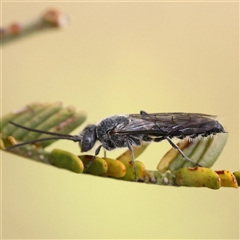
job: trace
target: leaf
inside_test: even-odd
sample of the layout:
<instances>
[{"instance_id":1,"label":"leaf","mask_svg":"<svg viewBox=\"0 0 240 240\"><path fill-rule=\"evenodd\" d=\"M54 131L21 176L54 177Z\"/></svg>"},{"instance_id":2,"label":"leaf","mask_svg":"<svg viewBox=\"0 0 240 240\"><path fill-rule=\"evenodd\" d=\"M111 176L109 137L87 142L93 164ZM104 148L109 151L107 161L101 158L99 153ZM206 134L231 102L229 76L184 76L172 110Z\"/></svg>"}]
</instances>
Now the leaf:
<instances>
[{"instance_id":1,"label":"leaf","mask_svg":"<svg viewBox=\"0 0 240 240\"><path fill-rule=\"evenodd\" d=\"M84 169L84 166L82 161L75 155L67 151L66 151L59 149L54 149L51 153L51 164L60 168L63 168L72 171L76 173L82 173Z\"/></svg>"},{"instance_id":2,"label":"leaf","mask_svg":"<svg viewBox=\"0 0 240 240\"><path fill-rule=\"evenodd\" d=\"M43 130L48 131L52 131L58 133L68 134L85 121L86 117L86 113L83 111L76 112L75 108L73 106L65 107L62 106L62 103L58 102L52 103L43 103L36 102L29 104L16 111L11 112L5 115L1 120L2 125L1 134L1 149L4 149L17 143L22 142L29 141L41 138L46 136L35 132L31 132L13 125L8 122L12 121L30 128ZM50 163L51 154L43 149L51 144L57 140L52 140L48 141L41 142L34 144L30 144L15 148L9 150L9 152L38 161L46 163Z\"/></svg>"},{"instance_id":3,"label":"leaf","mask_svg":"<svg viewBox=\"0 0 240 240\"><path fill-rule=\"evenodd\" d=\"M227 133L220 133L213 137L197 138L192 141L185 140L181 141L177 144L178 146L184 153L187 156L193 161L197 163L203 167L210 167L214 164L221 153L225 146L227 141L228 135ZM172 148L165 154L158 164L157 168L160 172L164 172L168 170L175 171L181 168L186 167L192 167L195 165L184 159L176 149Z\"/></svg>"},{"instance_id":4,"label":"leaf","mask_svg":"<svg viewBox=\"0 0 240 240\"><path fill-rule=\"evenodd\" d=\"M197 187L207 187L213 189L217 189L221 187L221 180L218 174L212 170L208 168L197 167L195 168L182 168L178 170L175 172L176 180L176 184L180 186Z\"/></svg>"},{"instance_id":5,"label":"leaf","mask_svg":"<svg viewBox=\"0 0 240 240\"><path fill-rule=\"evenodd\" d=\"M189 162L183 159L181 155L175 149L171 149L168 153L166 153L158 165L158 171L154 171L146 170L143 163L135 160L136 172L138 181L160 185L206 187L213 189L217 189L222 186L227 187L238 187L239 183L239 171L232 173L226 170L214 171L206 167L212 166L223 149L227 140L227 134L217 134L215 138L197 139L191 142L187 141L181 141L176 145L189 157L206 168L201 167L189 168ZM23 141L28 141L47 137L48 135L29 131L20 128L9 123L10 120L30 128L59 133L68 134L85 121L86 117L86 113L82 111L77 112L73 106L65 107L60 102L50 103L43 103L35 102L25 106L17 111L11 112L2 117L1 122L1 131L0 148L4 150L7 147ZM38 143L25 145L20 147L13 148L8 151L27 158L69 170L73 172L80 173L84 172L90 174L105 177L110 177L122 180L135 181L134 169L131 154L129 150L120 155L117 160L87 155L76 156L70 152L60 149L55 149L51 152L46 151L44 148L53 142L52 140ZM135 159L141 155L143 151L147 148L148 144L143 144L138 147L133 147L133 151ZM91 165L88 164L93 160Z\"/></svg>"}]
</instances>

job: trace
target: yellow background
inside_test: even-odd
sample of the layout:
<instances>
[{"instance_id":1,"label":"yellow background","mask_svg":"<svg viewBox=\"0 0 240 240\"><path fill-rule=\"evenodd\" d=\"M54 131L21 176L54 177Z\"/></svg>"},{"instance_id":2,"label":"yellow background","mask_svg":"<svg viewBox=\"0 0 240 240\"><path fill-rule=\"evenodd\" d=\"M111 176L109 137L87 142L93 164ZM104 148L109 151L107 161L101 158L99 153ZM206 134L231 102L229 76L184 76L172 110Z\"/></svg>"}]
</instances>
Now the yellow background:
<instances>
[{"instance_id":1,"label":"yellow background","mask_svg":"<svg viewBox=\"0 0 240 240\"><path fill-rule=\"evenodd\" d=\"M217 115L229 133L229 140L214 169L227 169L233 171L239 170L238 138L239 112L238 47L238 22L239 12L238 3L162 2L105 2L27 3L2 2L2 24L6 25L15 20L25 22L35 18L50 7L56 7L70 16L70 25L62 29L38 34L4 46L2 53L2 113L5 114L33 101L52 102L60 99L65 105L74 105L80 110L85 110L89 113L87 123L94 123L108 116L125 113L138 113L141 109L150 112L197 112ZM75 174L6 153L2 153L2 238L118 238L195 239L239 239L239 190L224 188L218 190L169 187L140 184ZM170 147L168 143L152 144L139 160L143 161L148 169L154 169L162 156ZM61 141L48 148L60 147L77 154L79 153L78 145L71 142ZM124 150L118 150L108 153L110 157L116 157ZM83 126L74 132L78 133Z\"/></svg>"}]
</instances>

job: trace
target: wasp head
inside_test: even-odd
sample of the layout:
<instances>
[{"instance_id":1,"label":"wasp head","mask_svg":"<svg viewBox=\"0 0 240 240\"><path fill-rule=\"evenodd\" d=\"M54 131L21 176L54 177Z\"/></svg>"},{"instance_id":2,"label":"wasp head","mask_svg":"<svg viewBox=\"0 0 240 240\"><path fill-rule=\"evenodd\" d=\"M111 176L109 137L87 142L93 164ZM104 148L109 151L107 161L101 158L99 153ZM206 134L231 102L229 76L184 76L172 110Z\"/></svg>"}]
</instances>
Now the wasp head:
<instances>
[{"instance_id":1,"label":"wasp head","mask_svg":"<svg viewBox=\"0 0 240 240\"><path fill-rule=\"evenodd\" d=\"M82 140L78 142L81 149L81 152L86 152L92 149L94 145L97 140L96 129L96 125L88 125L80 134L80 136Z\"/></svg>"}]
</instances>

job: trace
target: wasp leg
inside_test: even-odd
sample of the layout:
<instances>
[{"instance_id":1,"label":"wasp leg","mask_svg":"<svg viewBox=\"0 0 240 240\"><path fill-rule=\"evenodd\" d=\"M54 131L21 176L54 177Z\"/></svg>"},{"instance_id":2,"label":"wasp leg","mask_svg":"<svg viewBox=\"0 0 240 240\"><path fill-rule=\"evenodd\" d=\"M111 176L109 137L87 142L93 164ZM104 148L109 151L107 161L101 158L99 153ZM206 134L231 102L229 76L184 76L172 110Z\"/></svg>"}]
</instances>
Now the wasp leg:
<instances>
[{"instance_id":1,"label":"wasp leg","mask_svg":"<svg viewBox=\"0 0 240 240\"><path fill-rule=\"evenodd\" d=\"M142 110L140 112L141 115L148 115L148 113Z\"/></svg>"},{"instance_id":2,"label":"wasp leg","mask_svg":"<svg viewBox=\"0 0 240 240\"><path fill-rule=\"evenodd\" d=\"M155 142L159 142L166 139L165 137L157 137L159 138L154 138L153 141Z\"/></svg>"},{"instance_id":3,"label":"wasp leg","mask_svg":"<svg viewBox=\"0 0 240 240\"><path fill-rule=\"evenodd\" d=\"M197 163L196 163L186 156L182 151L171 139L172 138L166 137L164 138L170 143L172 147L176 149L182 156L183 158L192 163L196 165L201 167L201 165L200 165Z\"/></svg>"},{"instance_id":4,"label":"wasp leg","mask_svg":"<svg viewBox=\"0 0 240 240\"><path fill-rule=\"evenodd\" d=\"M150 142L155 140L154 139L148 136L143 136L142 140L146 142Z\"/></svg>"},{"instance_id":5,"label":"wasp leg","mask_svg":"<svg viewBox=\"0 0 240 240\"><path fill-rule=\"evenodd\" d=\"M96 149L95 154L86 166L85 169L86 170L89 168L94 161L96 156L98 155L102 147L102 145L101 145Z\"/></svg>"},{"instance_id":6,"label":"wasp leg","mask_svg":"<svg viewBox=\"0 0 240 240\"><path fill-rule=\"evenodd\" d=\"M137 181L136 167L135 162L134 155L133 151L132 146L129 142L128 140L127 142L128 148L131 154L132 158L132 162L133 166L134 174L135 181Z\"/></svg>"}]
</instances>

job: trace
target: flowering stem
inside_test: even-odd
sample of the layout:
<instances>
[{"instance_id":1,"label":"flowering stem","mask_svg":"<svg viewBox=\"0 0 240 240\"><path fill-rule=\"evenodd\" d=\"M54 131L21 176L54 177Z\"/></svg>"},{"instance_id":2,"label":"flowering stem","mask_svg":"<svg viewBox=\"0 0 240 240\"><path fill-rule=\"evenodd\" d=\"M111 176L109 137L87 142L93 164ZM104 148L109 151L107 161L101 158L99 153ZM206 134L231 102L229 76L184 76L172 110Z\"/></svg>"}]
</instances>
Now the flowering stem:
<instances>
[{"instance_id":1,"label":"flowering stem","mask_svg":"<svg viewBox=\"0 0 240 240\"><path fill-rule=\"evenodd\" d=\"M1 44L3 45L19 39L23 37L29 36L35 33L37 33L44 30L54 29L62 27L65 25L69 22L67 15L60 13L58 10L54 9L49 9L49 10L45 12L42 16L27 23L24 23L14 22L6 27L4 27L0 28L0 36Z\"/></svg>"}]
</instances>

